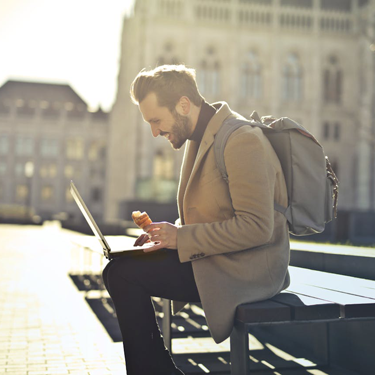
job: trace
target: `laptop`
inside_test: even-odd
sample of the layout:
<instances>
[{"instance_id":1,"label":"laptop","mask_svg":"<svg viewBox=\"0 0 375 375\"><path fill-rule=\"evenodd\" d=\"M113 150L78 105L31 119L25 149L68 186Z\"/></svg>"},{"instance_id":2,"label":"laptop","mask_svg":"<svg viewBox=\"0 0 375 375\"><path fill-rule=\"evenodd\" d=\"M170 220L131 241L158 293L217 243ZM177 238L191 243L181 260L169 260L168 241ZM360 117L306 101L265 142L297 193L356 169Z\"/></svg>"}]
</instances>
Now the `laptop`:
<instances>
[{"instance_id":1,"label":"laptop","mask_svg":"<svg viewBox=\"0 0 375 375\"><path fill-rule=\"evenodd\" d=\"M72 180L70 186L70 191L74 199L94 234L96 238L99 242L103 250L103 253L106 258L110 260L116 257L127 255L130 253L134 255L139 255L144 254L143 250L155 244L151 242L147 243L140 247L131 246L127 246L126 248L118 250L119 249L111 249L111 248L99 228L91 214Z\"/></svg>"}]
</instances>

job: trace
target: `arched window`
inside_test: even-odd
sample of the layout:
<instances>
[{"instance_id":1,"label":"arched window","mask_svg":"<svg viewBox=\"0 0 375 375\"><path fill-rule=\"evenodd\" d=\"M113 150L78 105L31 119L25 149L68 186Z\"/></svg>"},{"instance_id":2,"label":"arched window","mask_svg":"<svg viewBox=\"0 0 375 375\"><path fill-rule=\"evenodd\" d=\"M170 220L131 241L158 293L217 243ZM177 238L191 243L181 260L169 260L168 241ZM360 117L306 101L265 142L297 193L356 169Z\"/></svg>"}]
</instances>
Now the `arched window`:
<instances>
[{"instance_id":1,"label":"arched window","mask_svg":"<svg viewBox=\"0 0 375 375\"><path fill-rule=\"evenodd\" d=\"M261 68L257 56L254 52L250 51L247 56L247 60L243 63L241 73L240 79L241 95L244 98L260 98L262 94L262 85Z\"/></svg>"},{"instance_id":2,"label":"arched window","mask_svg":"<svg viewBox=\"0 0 375 375\"><path fill-rule=\"evenodd\" d=\"M324 71L323 75L323 79L324 101L327 102L340 103L342 95L342 80L343 82L342 72L338 60L335 56L330 56L326 62Z\"/></svg>"},{"instance_id":3,"label":"arched window","mask_svg":"<svg viewBox=\"0 0 375 375\"><path fill-rule=\"evenodd\" d=\"M172 42L166 42L163 47L160 55L158 59L157 60L157 66L160 66L166 64L178 64L179 60L176 56L174 45Z\"/></svg>"},{"instance_id":4,"label":"arched window","mask_svg":"<svg viewBox=\"0 0 375 375\"><path fill-rule=\"evenodd\" d=\"M288 56L283 68L283 84L282 91L283 99L289 101L299 101L302 97L302 71L299 59L297 55L292 53Z\"/></svg>"},{"instance_id":5,"label":"arched window","mask_svg":"<svg viewBox=\"0 0 375 375\"><path fill-rule=\"evenodd\" d=\"M200 92L204 95L211 96L217 96L220 92L220 73L221 67L219 62L214 48L209 47L206 52L206 56L201 62L198 67L197 74L197 79Z\"/></svg>"}]
</instances>

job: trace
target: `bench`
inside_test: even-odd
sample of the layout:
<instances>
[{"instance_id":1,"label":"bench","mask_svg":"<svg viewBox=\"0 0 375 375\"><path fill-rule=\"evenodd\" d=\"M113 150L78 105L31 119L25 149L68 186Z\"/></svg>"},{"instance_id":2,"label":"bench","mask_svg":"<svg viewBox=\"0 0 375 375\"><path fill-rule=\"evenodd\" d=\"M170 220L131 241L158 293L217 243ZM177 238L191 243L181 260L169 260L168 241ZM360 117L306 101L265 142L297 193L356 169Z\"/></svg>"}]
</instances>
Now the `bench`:
<instances>
[{"instance_id":1,"label":"bench","mask_svg":"<svg viewBox=\"0 0 375 375\"><path fill-rule=\"evenodd\" d=\"M326 365L330 365L329 340L329 324L339 322L357 322L375 320L375 281L317 271L294 267L290 267L291 281L290 287L278 295L266 301L241 305L237 308L233 331L230 338L230 366L232 375L242 375L249 374L252 370L253 364L249 357L249 340L248 331L263 327L290 327L298 325L311 325L315 327L326 325L325 338L326 342L321 345L326 350L325 359ZM94 246L95 239L90 240L85 236L73 241L76 247L73 253L77 254L77 248L81 248L81 263L83 259L85 271L93 270L93 253L101 259L99 268L103 267L101 251ZM165 344L171 351L171 328L172 320L170 308L170 301L164 300L162 307L162 328ZM78 259L74 259L75 265Z\"/></svg>"},{"instance_id":2,"label":"bench","mask_svg":"<svg viewBox=\"0 0 375 375\"><path fill-rule=\"evenodd\" d=\"M249 343L248 329L259 327L304 324L319 324L349 321L375 320L375 281L362 279L299 268L290 267L291 281L290 287L278 295L266 301L244 304L237 307L234 328L230 337L230 347L231 375L241 375L250 374ZM163 333L166 344L171 349L171 338L170 327L171 319L168 300L164 308ZM327 351L325 357L326 361L325 366L330 366L328 327L326 333L326 343L321 344Z\"/></svg>"}]
</instances>

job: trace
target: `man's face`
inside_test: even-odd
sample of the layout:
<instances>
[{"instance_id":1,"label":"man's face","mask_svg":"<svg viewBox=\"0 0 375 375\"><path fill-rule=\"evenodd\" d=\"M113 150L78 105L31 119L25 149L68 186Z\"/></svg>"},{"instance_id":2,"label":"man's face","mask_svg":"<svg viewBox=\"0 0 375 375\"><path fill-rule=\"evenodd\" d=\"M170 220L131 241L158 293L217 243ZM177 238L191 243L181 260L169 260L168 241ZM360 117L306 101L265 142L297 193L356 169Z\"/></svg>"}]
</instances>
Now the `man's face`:
<instances>
[{"instance_id":1,"label":"man's face","mask_svg":"<svg viewBox=\"0 0 375 375\"><path fill-rule=\"evenodd\" d=\"M181 148L191 134L192 132L192 124L188 117L180 114L176 110L172 112L166 107L160 107L158 104L157 98L155 93L151 92L145 98L139 105L139 108L142 114L144 120L150 124L152 133L154 137L163 136L167 138L171 144L173 148L177 150Z\"/></svg>"}]
</instances>

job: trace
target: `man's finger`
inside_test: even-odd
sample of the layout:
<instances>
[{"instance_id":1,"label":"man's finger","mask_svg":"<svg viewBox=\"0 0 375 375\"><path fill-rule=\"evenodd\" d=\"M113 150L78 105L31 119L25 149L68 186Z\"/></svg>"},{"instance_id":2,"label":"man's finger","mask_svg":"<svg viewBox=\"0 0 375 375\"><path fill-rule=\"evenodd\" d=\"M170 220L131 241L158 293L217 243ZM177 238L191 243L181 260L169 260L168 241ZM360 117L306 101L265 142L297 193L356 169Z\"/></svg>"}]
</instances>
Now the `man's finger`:
<instances>
[{"instance_id":1,"label":"man's finger","mask_svg":"<svg viewBox=\"0 0 375 375\"><path fill-rule=\"evenodd\" d=\"M134 244L134 246L142 246L149 240L149 236L147 234L143 234L137 238Z\"/></svg>"},{"instance_id":2,"label":"man's finger","mask_svg":"<svg viewBox=\"0 0 375 375\"><path fill-rule=\"evenodd\" d=\"M154 222L143 228L144 231L148 233L148 232L153 231L159 230L165 226L165 223L163 222Z\"/></svg>"}]
</instances>

